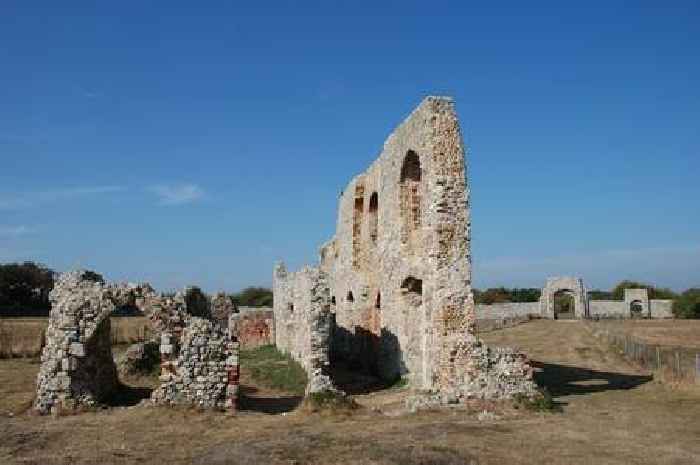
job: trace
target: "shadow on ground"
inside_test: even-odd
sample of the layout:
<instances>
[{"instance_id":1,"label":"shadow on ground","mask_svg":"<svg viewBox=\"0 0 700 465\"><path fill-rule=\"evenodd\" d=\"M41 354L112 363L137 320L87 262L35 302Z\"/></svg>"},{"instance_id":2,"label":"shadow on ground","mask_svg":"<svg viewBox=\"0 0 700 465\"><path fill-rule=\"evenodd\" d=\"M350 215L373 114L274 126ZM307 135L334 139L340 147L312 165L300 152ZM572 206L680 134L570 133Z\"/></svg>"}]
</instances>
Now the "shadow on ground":
<instances>
[{"instance_id":1,"label":"shadow on ground","mask_svg":"<svg viewBox=\"0 0 700 465\"><path fill-rule=\"evenodd\" d=\"M149 399L153 390L148 387L131 386L126 384L120 383L115 392L107 401L106 404L111 407L120 407L135 406L145 399Z\"/></svg>"},{"instance_id":2,"label":"shadow on ground","mask_svg":"<svg viewBox=\"0 0 700 465\"><path fill-rule=\"evenodd\" d=\"M300 405L304 396L286 395L281 395L277 396L271 395L266 396L258 395L259 390L252 386L248 386L240 385L239 411L245 411L258 412L268 414L279 414L292 411Z\"/></svg>"},{"instance_id":3,"label":"shadow on ground","mask_svg":"<svg viewBox=\"0 0 700 465\"><path fill-rule=\"evenodd\" d=\"M354 367L344 361L335 361L330 368L330 376L336 386L345 392L351 395L362 395L384 390L390 387L394 383L389 383L374 375L361 367Z\"/></svg>"},{"instance_id":4,"label":"shadow on ground","mask_svg":"<svg viewBox=\"0 0 700 465\"><path fill-rule=\"evenodd\" d=\"M539 370L534 374L534 379L537 384L547 389L553 397L575 395L582 395L613 390L627 390L635 388L652 380L653 376L641 375L631 375L620 373L599 371L578 367L533 361L530 365Z\"/></svg>"}]
</instances>

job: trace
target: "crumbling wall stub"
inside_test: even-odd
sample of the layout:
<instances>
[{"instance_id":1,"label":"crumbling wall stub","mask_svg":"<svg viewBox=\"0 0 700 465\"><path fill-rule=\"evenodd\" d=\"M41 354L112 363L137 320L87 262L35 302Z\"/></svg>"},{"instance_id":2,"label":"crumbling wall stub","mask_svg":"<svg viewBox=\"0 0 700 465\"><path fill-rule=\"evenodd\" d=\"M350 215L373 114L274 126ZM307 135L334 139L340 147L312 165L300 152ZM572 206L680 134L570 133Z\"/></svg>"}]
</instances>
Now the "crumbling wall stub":
<instances>
[{"instance_id":1,"label":"crumbling wall stub","mask_svg":"<svg viewBox=\"0 0 700 465\"><path fill-rule=\"evenodd\" d=\"M198 317L188 317L178 336L166 331L161 334L161 342L162 370L160 378L161 384L152 394L152 398L156 403L192 405L203 408L234 408L238 390L229 389L230 381L238 381L236 374L235 380L230 380L230 371L237 370L238 362L238 344L229 337L227 331L214 322Z\"/></svg>"},{"instance_id":2,"label":"crumbling wall stub","mask_svg":"<svg viewBox=\"0 0 700 465\"><path fill-rule=\"evenodd\" d=\"M283 264L277 264L275 270L273 279L274 297L275 343L279 350L290 355L303 366L309 378L307 392L317 392L335 389L328 374L329 364L330 339L333 322L329 289L326 274L317 268L307 267L294 273L288 273Z\"/></svg>"},{"instance_id":3,"label":"crumbling wall stub","mask_svg":"<svg viewBox=\"0 0 700 465\"><path fill-rule=\"evenodd\" d=\"M92 406L107 399L115 390L118 384L116 367L112 358L110 330L110 315L114 307L111 289L106 286L102 277L95 273L83 270L60 274L50 294L51 308L46 336L46 344L42 351L40 369L37 380L37 395L34 406L39 413L52 413Z\"/></svg>"}]
</instances>

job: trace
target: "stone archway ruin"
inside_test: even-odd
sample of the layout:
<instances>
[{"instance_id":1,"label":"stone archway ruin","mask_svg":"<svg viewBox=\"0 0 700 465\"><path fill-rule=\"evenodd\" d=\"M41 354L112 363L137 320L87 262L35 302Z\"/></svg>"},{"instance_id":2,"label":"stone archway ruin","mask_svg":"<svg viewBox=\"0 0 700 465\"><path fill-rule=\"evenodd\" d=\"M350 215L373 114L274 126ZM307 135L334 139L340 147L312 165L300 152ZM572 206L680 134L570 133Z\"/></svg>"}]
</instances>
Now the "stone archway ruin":
<instances>
[{"instance_id":1,"label":"stone archway ruin","mask_svg":"<svg viewBox=\"0 0 700 465\"><path fill-rule=\"evenodd\" d=\"M545 286L542 290L540 301L540 313L543 318L556 319L555 306L555 297L557 293L562 292L570 293L573 297L574 301L573 317L577 319L589 318L587 291L583 283L582 279L573 277L554 277L547 279Z\"/></svg>"}]
</instances>

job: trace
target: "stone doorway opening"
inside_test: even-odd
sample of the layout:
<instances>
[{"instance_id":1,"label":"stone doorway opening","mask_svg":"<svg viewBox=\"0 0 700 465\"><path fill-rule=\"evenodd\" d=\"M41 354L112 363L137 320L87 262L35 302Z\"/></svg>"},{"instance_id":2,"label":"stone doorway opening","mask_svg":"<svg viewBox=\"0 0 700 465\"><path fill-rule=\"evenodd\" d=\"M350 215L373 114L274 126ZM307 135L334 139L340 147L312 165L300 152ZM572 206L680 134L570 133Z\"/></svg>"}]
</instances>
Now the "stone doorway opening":
<instances>
[{"instance_id":1,"label":"stone doorway opening","mask_svg":"<svg viewBox=\"0 0 700 465\"><path fill-rule=\"evenodd\" d=\"M573 291L566 289L557 291L554 295L554 319L562 320L575 319L575 300Z\"/></svg>"},{"instance_id":2,"label":"stone doorway opening","mask_svg":"<svg viewBox=\"0 0 700 465\"><path fill-rule=\"evenodd\" d=\"M633 319L640 319L644 318L644 312L643 314L644 308L643 303L639 300L635 300L630 303L630 317Z\"/></svg>"}]
</instances>

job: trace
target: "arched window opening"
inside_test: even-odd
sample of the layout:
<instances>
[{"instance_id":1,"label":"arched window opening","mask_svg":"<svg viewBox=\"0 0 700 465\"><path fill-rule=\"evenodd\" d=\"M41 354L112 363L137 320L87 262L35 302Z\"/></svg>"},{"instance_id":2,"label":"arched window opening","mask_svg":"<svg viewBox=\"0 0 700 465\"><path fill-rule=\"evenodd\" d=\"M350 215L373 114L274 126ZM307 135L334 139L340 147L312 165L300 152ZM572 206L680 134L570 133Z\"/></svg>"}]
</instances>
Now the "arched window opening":
<instances>
[{"instance_id":1,"label":"arched window opening","mask_svg":"<svg viewBox=\"0 0 700 465\"><path fill-rule=\"evenodd\" d=\"M335 296L332 296L331 299L331 303L332 305L336 305L336 300Z\"/></svg>"},{"instance_id":2,"label":"arched window opening","mask_svg":"<svg viewBox=\"0 0 700 465\"><path fill-rule=\"evenodd\" d=\"M292 303L288 303L288 311L291 313L293 313L294 309L294 304Z\"/></svg>"},{"instance_id":3,"label":"arched window opening","mask_svg":"<svg viewBox=\"0 0 700 465\"><path fill-rule=\"evenodd\" d=\"M346 298L347 301L352 303L353 301L354 303L354 297L352 291L348 291Z\"/></svg>"},{"instance_id":4,"label":"arched window opening","mask_svg":"<svg viewBox=\"0 0 700 465\"><path fill-rule=\"evenodd\" d=\"M381 293L379 292L378 291L375 303L375 308L377 309L381 309Z\"/></svg>"},{"instance_id":5,"label":"arched window opening","mask_svg":"<svg viewBox=\"0 0 700 465\"><path fill-rule=\"evenodd\" d=\"M362 250L361 236L362 228L362 221L364 209L364 184L357 184L355 190L353 216L352 248L353 254L352 258L353 268L359 268L360 264L360 257Z\"/></svg>"},{"instance_id":6,"label":"arched window opening","mask_svg":"<svg viewBox=\"0 0 700 465\"><path fill-rule=\"evenodd\" d=\"M401 290L405 298L412 304L417 306L422 304L422 290L423 292L422 280L416 278L412 276L408 276L402 283L401 286Z\"/></svg>"},{"instance_id":7,"label":"arched window opening","mask_svg":"<svg viewBox=\"0 0 700 465\"><path fill-rule=\"evenodd\" d=\"M370 238L373 243L376 243L378 234L378 192L373 192L370 197L369 204L368 215L369 213L369 222Z\"/></svg>"},{"instance_id":8,"label":"arched window opening","mask_svg":"<svg viewBox=\"0 0 700 465\"><path fill-rule=\"evenodd\" d=\"M402 239L404 243L408 243L411 233L419 228L421 224L421 188L422 170L419 157L416 152L409 150L405 156L401 170L400 181L400 207L403 226Z\"/></svg>"},{"instance_id":9,"label":"arched window opening","mask_svg":"<svg viewBox=\"0 0 700 465\"><path fill-rule=\"evenodd\" d=\"M401 183L405 182L409 180L417 182L420 182L422 174L420 160L418 155L414 150L409 150L405 156L401 171Z\"/></svg>"}]
</instances>

